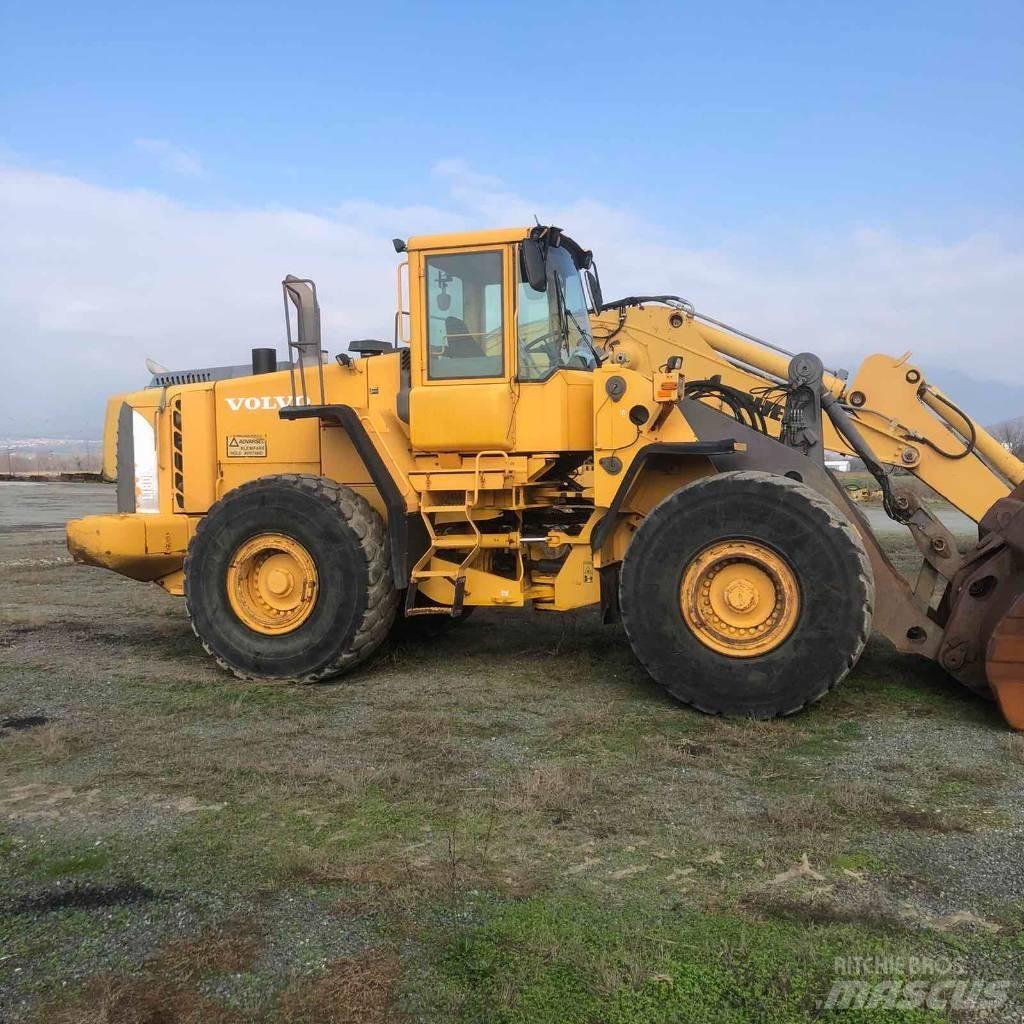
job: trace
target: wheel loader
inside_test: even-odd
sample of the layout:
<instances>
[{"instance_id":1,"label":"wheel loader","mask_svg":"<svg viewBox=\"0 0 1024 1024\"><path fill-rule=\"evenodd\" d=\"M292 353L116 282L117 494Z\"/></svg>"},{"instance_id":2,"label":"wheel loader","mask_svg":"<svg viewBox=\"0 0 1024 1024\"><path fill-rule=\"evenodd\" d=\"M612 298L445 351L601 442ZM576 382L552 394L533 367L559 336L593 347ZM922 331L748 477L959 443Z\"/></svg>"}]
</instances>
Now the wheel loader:
<instances>
[{"instance_id":1,"label":"wheel loader","mask_svg":"<svg viewBox=\"0 0 1024 1024\"><path fill-rule=\"evenodd\" d=\"M707 713L765 718L793 713L825 696L855 665L873 627L901 650L933 659L968 688L996 700L1010 726L1024 729L1024 466L930 382L909 356L871 355L852 376L807 353L794 354L700 313L686 300L669 294L605 300L592 254L554 226L395 239L397 303L392 340L357 339L332 360L323 349L316 285L291 275L282 282L287 359L268 349L253 349L250 365L158 372L146 388L110 399L106 415L103 474L117 483L118 513L73 520L66 529L73 558L180 594L198 639L222 667L245 679L317 681L353 669L386 643L398 619L460 620L479 606L557 613L595 605L605 623L620 622L640 663L675 699ZM858 505L825 466L826 451L859 458L875 479L886 515L909 531L923 556L915 583L907 582L891 565ZM964 552L922 495L927 485L978 524L978 542Z\"/></svg>"}]
</instances>

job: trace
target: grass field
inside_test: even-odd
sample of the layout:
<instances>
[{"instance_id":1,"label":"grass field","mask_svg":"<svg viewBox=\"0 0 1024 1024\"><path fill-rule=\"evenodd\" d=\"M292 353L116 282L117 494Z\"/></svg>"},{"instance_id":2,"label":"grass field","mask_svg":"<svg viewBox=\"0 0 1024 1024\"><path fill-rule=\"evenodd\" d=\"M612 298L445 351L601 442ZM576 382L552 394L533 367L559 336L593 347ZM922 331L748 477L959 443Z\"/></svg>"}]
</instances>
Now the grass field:
<instances>
[{"instance_id":1,"label":"grass field","mask_svg":"<svg viewBox=\"0 0 1024 1024\"><path fill-rule=\"evenodd\" d=\"M436 641L397 641L369 668L328 686L243 685L216 669L192 636L181 603L152 588L68 563L59 524L66 515L100 509L114 501L109 489L84 485L0 485L0 1020L129 1024L358 1021L647 1022L1022 1020L1024 947L1024 741L1008 732L997 713L922 660L897 657L876 638L846 685L808 713L772 723L725 722L682 709L663 695L634 661L620 629L600 626L594 616L480 613ZM928 976L1009 983L1009 1003L988 1016L956 1008L821 1010L834 980L866 965L868 981ZM910 565L909 547L892 540L899 563Z\"/></svg>"}]
</instances>

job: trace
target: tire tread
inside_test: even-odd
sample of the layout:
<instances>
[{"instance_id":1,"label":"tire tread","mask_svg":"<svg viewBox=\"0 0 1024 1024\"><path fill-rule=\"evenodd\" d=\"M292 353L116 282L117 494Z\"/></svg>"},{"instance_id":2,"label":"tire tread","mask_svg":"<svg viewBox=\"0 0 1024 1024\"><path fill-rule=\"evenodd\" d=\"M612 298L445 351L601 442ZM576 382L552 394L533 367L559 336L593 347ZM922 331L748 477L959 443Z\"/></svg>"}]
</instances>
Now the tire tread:
<instances>
[{"instance_id":1,"label":"tire tread","mask_svg":"<svg viewBox=\"0 0 1024 1024\"><path fill-rule=\"evenodd\" d=\"M396 613L399 595L391 575L389 537L382 518L366 499L348 487L324 477L308 474L283 474L272 477L261 477L240 485L211 506L197 525L195 537L199 537L208 526L210 515L222 508L226 501L271 479L291 486L333 509L351 528L366 555L369 583L366 606L359 626L349 646L320 669L297 677L297 682L314 683L349 671L369 658L387 637ZM192 615L188 594L189 566L192 548L191 544L184 560L185 606L193 631L205 650L221 668L246 681L257 681L264 677L245 672L226 662L199 633Z\"/></svg>"},{"instance_id":2,"label":"tire tread","mask_svg":"<svg viewBox=\"0 0 1024 1024\"><path fill-rule=\"evenodd\" d=\"M742 470L700 478L684 487L688 497L695 497L708 488L720 487L725 476L738 483L754 483L759 486L779 489L780 496L785 491L799 492L814 512L822 516L822 528L840 531L844 542L856 557L858 565L857 577L847 582L861 591L863 612L860 627L842 671L822 680L820 686L798 703L779 708L772 717L788 717L818 702L839 685L857 663L870 636L875 597L873 574L869 558L859 534L832 502L806 484L784 476L753 470ZM624 628L637 658L651 677L657 679L655 668L643 644L637 642L631 623L633 612L642 610L633 608L628 588L622 587L620 591L620 603ZM673 698L706 714L723 715L721 710L672 694ZM647 515L649 520L661 513L668 514L667 505L678 492L669 495Z\"/></svg>"}]
</instances>

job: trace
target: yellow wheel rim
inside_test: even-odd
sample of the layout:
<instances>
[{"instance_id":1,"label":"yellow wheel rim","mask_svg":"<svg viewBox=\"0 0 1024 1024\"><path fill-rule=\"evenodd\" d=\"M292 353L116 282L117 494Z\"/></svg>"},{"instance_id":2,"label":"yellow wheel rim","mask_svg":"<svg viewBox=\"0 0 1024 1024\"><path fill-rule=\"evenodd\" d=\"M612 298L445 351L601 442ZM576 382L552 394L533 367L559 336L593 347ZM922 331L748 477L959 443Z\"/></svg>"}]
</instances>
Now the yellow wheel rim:
<instances>
[{"instance_id":1,"label":"yellow wheel rim","mask_svg":"<svg viewBox=\"0 0 1024 1024\"><path fill-rule=\"evenodd\" d=\"M265 533L250 538L236 550L228 567L226 577L227 596L238 619L253 631L268 635L278 635L294 631L308 618L316 604L318 589L318 577L315 564L305 547L290 537L275 533Z\"/></svg>"},{"instance_id":2,"label":"yellow wheel rim","mask_svg":"<svg viewBox=\"0 0 1024 1024\"><path fill-rule=\"evenodd\" d=\"M697 639L712 650L733 657L752 657L770 652L780 646L792 632L798 619L800 598L796 576L787 562L770 548L752 541L734 539L714 543L698 554L685 569L680 590L680 604L685 622Z\"/></svg>"}]
</instances>

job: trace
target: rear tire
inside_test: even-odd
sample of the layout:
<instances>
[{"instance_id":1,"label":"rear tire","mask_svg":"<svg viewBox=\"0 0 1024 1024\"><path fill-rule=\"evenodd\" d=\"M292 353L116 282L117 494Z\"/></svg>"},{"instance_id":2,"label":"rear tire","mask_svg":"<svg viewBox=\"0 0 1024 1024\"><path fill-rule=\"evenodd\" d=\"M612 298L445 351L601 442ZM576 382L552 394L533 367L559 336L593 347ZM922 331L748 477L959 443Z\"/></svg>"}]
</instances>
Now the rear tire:
<instances>
[{"instance_id":1,"label":"rear tire","mask_svg":"<svg viewBox=\"0 0 1024 1024\"><path fill-rule=\"evenodd\" d=\"M184 563L186 606L195 634L219 664L241 678L316 681L347 672L370 657L387 636L395 616L398 595L392 579L388 536L382 518L360 494L325 478L303 475L280 475L261 478L237 487L210 508L199 524ZM286 631L273 632L241 614L236 586L238 558L263 537L283 537L300 552L298 566L312 563L316 594L308 600L311 607L291 618L299 624Z\"/></svg>"},{"instance_id":2,"label":"rear tire","mask_svg":"<svg viewBox=\"0 0 1024 1024\"><path fill-rule=\"evenodd\" d=\"M653 678L678 700L707 713L763 719L791 714L820 699L846 676L860 656L870 632L874 592L872 569L858 534L832 504L806 485L782 476L748 471L717 474L697 481L673 493L650 512L631 541L621 571L620 600L623 622L634 652ZM714 596L714 574L700 576L700 567L723 551L721 566L730 572L750 567L726 556L732 551L763 552L769 572L747 571L745 579L731 584L740 612L717 619L709 602L692 611L707 594ZM762 607L779 609L757 629L729 628L729 622L742 627L753 624L743 617L752 605L747 580L769 581ZM795 584L787 605L785 585L774 586L771 565L778 566L780 579Z\"/></svg>"}]
</instances>

